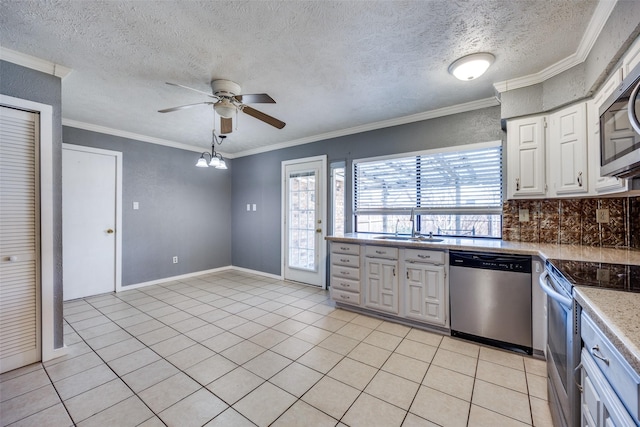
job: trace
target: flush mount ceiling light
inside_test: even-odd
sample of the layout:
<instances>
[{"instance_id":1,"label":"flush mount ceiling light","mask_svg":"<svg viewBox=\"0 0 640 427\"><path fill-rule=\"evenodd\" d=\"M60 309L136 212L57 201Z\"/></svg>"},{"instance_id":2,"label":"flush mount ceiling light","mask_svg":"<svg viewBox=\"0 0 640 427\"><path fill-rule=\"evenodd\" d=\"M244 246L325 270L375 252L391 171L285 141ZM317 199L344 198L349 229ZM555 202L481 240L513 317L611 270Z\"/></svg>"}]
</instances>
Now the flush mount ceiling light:
<instances>
[{"instance_id":1,"label":"flush mount ceiling light","mask_svg":"<svg viewBox=\"0 0 640 427\"><path fill-rule=\"evenodd\" d=\"M475 53L460 58L453 62L449 67L448 72L460 80L466 81L475 79L481 76L489 67L494 62L495 58L491 53Z\"/></svg>"}]
</instances>

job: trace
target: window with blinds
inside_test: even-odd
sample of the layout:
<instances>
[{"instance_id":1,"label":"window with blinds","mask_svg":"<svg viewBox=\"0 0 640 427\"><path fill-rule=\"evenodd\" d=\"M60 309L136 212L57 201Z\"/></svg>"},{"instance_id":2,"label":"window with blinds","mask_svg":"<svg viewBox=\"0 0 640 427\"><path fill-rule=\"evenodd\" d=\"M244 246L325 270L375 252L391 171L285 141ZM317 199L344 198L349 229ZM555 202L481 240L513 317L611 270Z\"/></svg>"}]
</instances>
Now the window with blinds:
<instances>
[{"instance_id":1,"label":"window with blinds","mask_svg":"<svg viewBox=\"0 0 640 427\"><path fill-rule=\"evenodd\" d=\"M425 152L403 157L354 161L354 210L356 218L356 232L411 233L409 217L412 208L416 215L416 229L420 232L441 235L501 237L502 185L502 147L499 141L495 143L464 146L458 150Z\"/></svg>"}]
</instances>

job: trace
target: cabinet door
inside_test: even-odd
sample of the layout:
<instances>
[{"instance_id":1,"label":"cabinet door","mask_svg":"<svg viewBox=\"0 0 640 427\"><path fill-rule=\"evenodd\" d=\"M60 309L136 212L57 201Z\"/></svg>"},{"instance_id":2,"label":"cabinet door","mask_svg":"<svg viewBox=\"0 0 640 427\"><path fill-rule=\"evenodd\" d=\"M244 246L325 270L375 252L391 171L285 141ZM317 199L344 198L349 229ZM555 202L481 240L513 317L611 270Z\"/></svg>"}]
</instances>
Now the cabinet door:
<instances>
[{"instance_id":1,"label":"cabinet door","mask_svg":"<svg viewBox=\"0 0 640 427\"><path fill-rule=\"evenodd\" d=\"M365 305L370 308L397 314L399 313L398 294L397 260L385 260L381 259L367 258L365 262Z\"/></svg>"},{"instance_id":2,"label":"cabinet door","mask_svg":"<svg viewBox=\"0 0 640 427\"><path fill-rule=\"evenodd\" d=\"M442 326L446 324L446 309L447 305L445 287L445 271L443 266L430 265L426 264L407 264L405 268L406 272L404 288L405 292L405 301L406 317Z\"/></svg>"},{"instance_id":3,"label":"cabinet door","mask_svg":"<svg viewBox=\"0 0 640 427\"><path fill-rule=\"evenodd\" d=\"M556 112L550 116L549 143L551 173L553 188L556 194L560 195L584 193L588 191L587 161L586 104L584 102Z\"/></svg>"},{"instance_id":4,"label":"cabinet door","mask_svg":"<svg viewBox=\"0 0 640 427\"><path fill-rule=\"evenodd\" d=\"M545 143L544 126L545 122L543 116L522 118L507 122L507 135L508 177L507 190L509 198L520 197L544 196L546 192L545 165Z\"/></svg>"}]
</instances>

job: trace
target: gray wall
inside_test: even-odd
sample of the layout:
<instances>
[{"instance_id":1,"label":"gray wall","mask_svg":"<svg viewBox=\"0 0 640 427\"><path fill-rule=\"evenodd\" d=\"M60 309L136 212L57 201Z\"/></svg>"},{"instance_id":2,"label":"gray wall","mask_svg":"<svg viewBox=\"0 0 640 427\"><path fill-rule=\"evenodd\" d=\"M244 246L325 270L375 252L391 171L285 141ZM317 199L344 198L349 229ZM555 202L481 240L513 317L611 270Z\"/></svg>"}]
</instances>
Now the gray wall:
<instances>
[{"instance_id":1,"label":"gray wall","mask_svg":"<svg viewBox=\"0 0 640 427\"><path fill-rule=\"evenodd\" d=\"M575 66L570 69L539 84L505 92L501 94L502 107L502 118L509 118L549 111L591 96L597 90L616 67L624 53L640 33L640 1L630 0L619 0L613 10L584 63Z\"/></svg>"},{"instance_id":2,"label":"gray wall","mask_svg":"<svg viewBox=\"0 0 640 427\"><path fill-rule=\"evenodd\" d=\"M0 60L0 93L6 95L52 106L53 116L52 142L53 164L53 216L54 234L53 238L54 250L54 275L53 279L54 311L54 347L59 348L63 346L62 279L62 241L61 226L62 222L61 211L61 148L62 136L61 113L61 82L60 78Z\"/></svg>"},{"instance_id":3,"label":"gray wall","mask_svg":"<svg viewBox=\"0 0 640 427\"><path fill-rule=\"evenodd\" d=\"M231 207L231 176L233 168L232 162L228 160L229 170L219 170L212 168L196 168L197 153L64 126L62 142L123 152L123 168L122 279L123 286L231 265ZM179 256L179 264L172 264L172 256ZM133 210L133 201L139 202L139 210Z\"/></svg>"},{"instance_id":4,"label":"gray wall","mask_svg":"<svg viewBox=\"0 0 640 427\"><path fill-rule=\"evenodd\" d=\"M346 216L350 219L352 202L350 174L353 159L370 157L505 139L500 127L500 107L493 107L485 109L357 134L317 142L235 159L232 177L232 265L277 275L281 274L281 161L327 154L328 162L346 161L347 171L347 203ZM246 212L246 203L257 203L257 212ZM352 225L348 219L347 230L352 230Z\"/></svg>"}]
</instances>

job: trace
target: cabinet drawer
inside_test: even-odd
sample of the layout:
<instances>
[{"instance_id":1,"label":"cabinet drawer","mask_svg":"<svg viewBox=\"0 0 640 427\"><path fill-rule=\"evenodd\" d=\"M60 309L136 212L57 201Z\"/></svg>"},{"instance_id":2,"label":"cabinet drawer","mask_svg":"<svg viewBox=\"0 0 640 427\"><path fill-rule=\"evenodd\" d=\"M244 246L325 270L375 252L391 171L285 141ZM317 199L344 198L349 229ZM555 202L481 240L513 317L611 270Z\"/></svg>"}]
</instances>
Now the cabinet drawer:
<instances>
[{"instance_id":1,"label":"cabinet drawer","mask_svg":"<svg viewBox=\"0 0 640 427\"><path fill-rule=\"evenodd\" d=\"M360 257L357 255L340 254L332 253L331 258L332 270L336 266L346 266L359 267L360 263Z\"/></svg>"},{"instance_id":2,"label":"cabinet drawer","mask_svg":"<svg viewBox=\"0 0 640 427\"><path fill-rule=\"evenodd\" d=\"M357 267L349 267L338 265L332 265L331 270L331 276L355 280L360 280L360 269Z\"/></svg>"},{"instance_id":3,"label":"cabinet drawer","mask_svg":"<svg viewBox=\"0 0 640 427\"><path fill-rule=\"evenodd\" d=\"M360 292L360 280L352 280L339 277L331 276L331 287L340 290L345 290L353 292Z\"/></svg>"},{"instance_id":4,"label":"cabinet drawer","mask_svg":"<svg viewBox=\"0 0 640 427\"><path fill-rule=\"evenodd\" d=\"M360 254L360 245L356 244L343 243L339 242L331 242L331 253L353 254L358 255Z\"/></svg>"},{"instance_id":5,"label":"cabinet drawer","mask_svg":"<svg viewBox=\"0 0 640 427\"><path fill-rule=\"evenodd\" d=\"M340 290L331 287L331 296L335 301L349 304L360 305L360 293L351 292Z\"/></svg>"},{"instance_id":6,"label":"cabinet drawer","mask_svg":"<svg viewBox=\"0 0 640 427\"><path fill-rule=\"evenodd\" d=\"M366 246L365 253L367 257L381 258L392 259L398 259L398 248L379 246Z\"/></svg>"},{"instance_id":7,"label":"cabinet drawer","mask_svg":"<svg viewBox=\"0 0 640 427\"><path fill-rule=\"evenodd\" d=\"M625 404L633 417L637 420L639 416L640 398L639 390L640 386L640 377L622 357L609 340L604 335L589 316L583 313L581 320L581 334L584 344L584 351L588 352L592 357L598 367L616 392L619 397Z\"/></svg>"},{"instance_id":8,"label":"cabinet drawer","mask_svg":"<svg viewBox=\"0 0 640 427\"><path fill-rule=\"evenodd\" d=\"M441 251L422 250L412 249L405 249L405 261L410 262L415 262L435 264L442 265L445 263L445 253Z\"/></svg>"}]
</instances>

